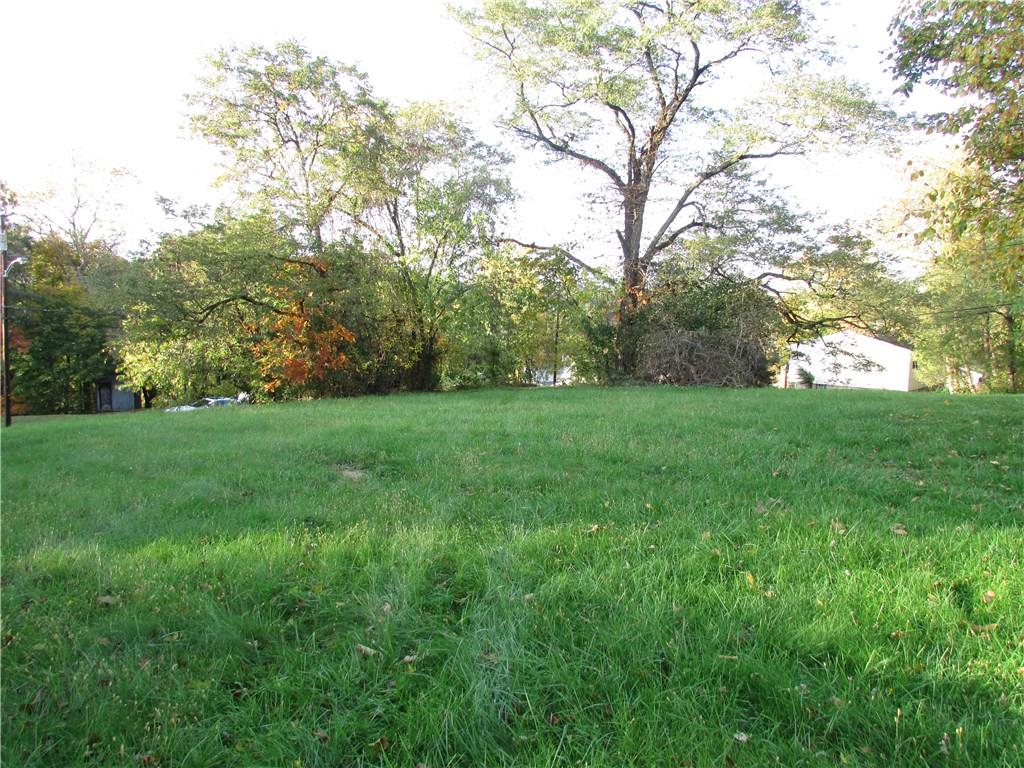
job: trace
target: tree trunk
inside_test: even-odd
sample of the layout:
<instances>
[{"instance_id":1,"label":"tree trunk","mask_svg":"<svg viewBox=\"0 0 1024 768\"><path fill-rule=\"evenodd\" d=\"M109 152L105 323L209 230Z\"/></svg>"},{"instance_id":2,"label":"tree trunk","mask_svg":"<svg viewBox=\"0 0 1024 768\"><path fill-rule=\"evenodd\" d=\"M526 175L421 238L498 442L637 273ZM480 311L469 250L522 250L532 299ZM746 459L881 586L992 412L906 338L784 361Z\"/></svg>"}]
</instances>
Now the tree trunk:
<instances>
[{"instance_id":1,"label":"tree trunk","mask_svg":"<svg viewBox=\"0 0 1024 768\"><path fill-rule=\"evenodd\" d=\"M414 365L410 383L410 388L415 391L433 391L438 385L436 371L438 359L436 344L436 333L423 333L423 342Z\"/></svg>"},{"instance_id":2,"label":"tree trunk","mask_svg":"<svg viewBox=\"0 0 1024 768\"><path fill-rule=\"evenodd\" d=\"M1009 387L1011 392L1018 392L1018 386L1015 335L1015 317L1008 306L1003 316L1007 337L1006 341L1007 361L1007 369L1009 381Z\"/></svg>"},{"instance_id":3,"label":"tree trunk","mask_svg":"<svg viewBox=\"0 0 1024 768\"><path fill-rule=\"evenodd\" d=\"M553 359L552 368L553 372L553 376L552 380L553 386L557 386L558 382L558 375L560 366L559 345L560 323L560 312L556 309L555 319Z\"/></svg>"},{"instance_id":4,"label":"tree trunk","mask_svg":"<svg viewBox=\"0 0 1024 768\"><path fill-rule=\"evenodd\" d=\"M623 278L618 321L618 353L619 373L630 377L637 367L639 350L638 317L642 296L646 288L646 275L641 262L641 242L644 212L650 183L637 185L624 191L624 225L619 237L622 252Z\"/></svg>"},{"instance_id":5,"label":"tree trunk","mask_svg":"<svg viewBox=\"0 0 1024 768\"><path fill-rule=\"evenodd\" d=\"M985 360L984 379L987 383L992 381L992 374L994 369L993 352L991 342L991 315L987 312L984 316L983 333L983 349Z\"/></svg>"}]
</instances>

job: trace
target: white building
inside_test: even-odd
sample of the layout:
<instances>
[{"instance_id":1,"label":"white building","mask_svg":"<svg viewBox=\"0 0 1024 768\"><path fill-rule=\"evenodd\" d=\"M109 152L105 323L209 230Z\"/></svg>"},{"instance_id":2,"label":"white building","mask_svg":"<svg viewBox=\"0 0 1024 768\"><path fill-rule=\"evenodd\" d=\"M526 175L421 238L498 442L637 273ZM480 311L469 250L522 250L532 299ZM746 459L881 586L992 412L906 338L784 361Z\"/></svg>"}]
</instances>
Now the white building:
<instances>
[{"instance_id":1,"label":"white building","mask_svg":"<svg viewBox=\"0 0 1024 768\"><path fill-rule=\"evenodd\" d=\"M791 358L779 373L776 387L806 387L868 389L911 391L924 386L915 379L912 347L895 342L876 338L845 329L804 343L791 345Z\"/></svg>"},{"instance_id":2,"label":"white building","mask_svg":"<svg viewBox=\"0 0 1024 768\"><path fill-rule=\"evenodd\" d=\"M559 386L573 384L575 377L574 365L560 367L557 373L557 378L553 369L540 369L533 372L533 384L540 386L551 386L555 385Z\"/></svg>"}]
</instances>

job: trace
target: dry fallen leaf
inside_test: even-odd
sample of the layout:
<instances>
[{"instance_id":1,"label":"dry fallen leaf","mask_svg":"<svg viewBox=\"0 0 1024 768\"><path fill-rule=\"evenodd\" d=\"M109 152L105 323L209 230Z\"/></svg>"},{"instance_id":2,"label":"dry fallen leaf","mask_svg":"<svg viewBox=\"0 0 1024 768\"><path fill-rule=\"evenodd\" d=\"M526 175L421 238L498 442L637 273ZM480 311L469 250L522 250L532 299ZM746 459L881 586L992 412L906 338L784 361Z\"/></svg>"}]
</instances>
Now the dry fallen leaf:
<instances>
[{"instance_id":1,"label":"dry fallen leaf","mask_svg":"<svg viewBox=\"0 0 1024 768\"><path fill-rule=\"evenodd\" d=\"M406 664L411 664L418 660L418 656L415 654L410 654L402 657L401 663Z\"/></svg>"},{"instance_id":2,"label":"dry fallen leaf","mask_svg":"<svg viewBox=\"0 0 1024 768\"><path fill-rule=\"evenodd\" d=\"M120 597L112 595L102 595L98 597L98 601L101 605L105 605L110 606L117 605L120 601Z\"/></svg>"},{"instance_id":3,"label":"dry fallen leaf","mask_svg":"<svg viewBox=\"0 0 1024 768\"><path fill-rule=\"evenodd\" d=\"M584 534L591 535L600 531L602 527L598 524L593 524L584 530Z\"/></svg>"},{"instance_id":4,"label":"dry fallen leaf","mask_svg":"<svg viewBox=\"0 0 1024 768\"><path fill-rule=\"evenodd\" d=\"M987 590L983 595L983 602L986 604L990 604L995 600L996 596L995 592L991 590Z\"/></svg>"},{"instance_id":5,"label":"dry fallen leaf","mask_svg":"<svg viewBox=\"0 0 1024 768\"><path fill-rule=\"evenodd\" d=\"M391 745L390 740L385 736L383 736L378 739L372 743L368 744L369 747L379 749L383 751L388 749Z\"/></svg>"},{"instance_id":6,"label":"dry fallen leaf","mask_svg":"<svg viewBox=\"0 0 1024 768\"><path fill-rule=\"evenodd\" d=\"M974 634L983 634L995 631L998 627L998 623L989 623L991 624L980 625L972 624L971 629Z\"/></svg>"},{"instance_id":7,"label":"dry fallen leaf","mask_svg":"<svg viewBox=\"0 0 1024 768\"><path fill-rule=\"evenodd\" d=\"M360 644L356 644L355 648L358 653L364 656L369 657L375 655L377 651L364 645Z\"/></svg>"},{"instance_id":8,"label":"dry fallen leaf","mask_svg":"<svg viewBox=\"0 0 1024 768\"><path fill-rule=\"evenodd\" d=\"M745 575L746 582L749 588L753 590L756 586L756 579L752 572L747 571Z\"/></svg>"},{"instance_id":9,"label":"dry fallen leaf","mask_svg":"<svg viewBox=\"0 0 1024 768\"><path fill-rule=\"evenodd\" d=\"M317 729L319 730L314 731L314 735L318 740L322 741L326 741L330 738L327 732L321 729Z\"/></svg>"},{"instance_id":10,"label":"dry fallen leaf","mask_svg":"<svg viewBox=\"0 0 1024 768\"><path fill-rule=\"evenodd\" d=\"M749 735L743 732L736 732L734 735L734 740L739 743L747 743L750 739Z\"/></svg>"},{"instance_id":11,"label":"dry fallen leaf","mask_svg":"<svg viewBox=\"0 0 1024 768\"><path fill-rule=\"evenodd\" d=\"M900 536L904 536L908 535L908 531L905 525L901 523L895 523L890 527L890 531L895 535Z\"/></svg>"},{"instance_id":12,"label":"dry fallen leaf","mask_svg":"<svg viewBox=\"0 0 1024 768\"><path fill-rule=\"evenodd\" d=\"M906 635L905 631L901 630L897 630L890 633L890 638L895 639L901 639Z\"/></svg>"},{"instance_id":13,"label":"dry fallen leaf","mask_svg":"<svg viewBox=\"0 0 1024 768\"><path fill-rule=\"evenodd\" d=\"M560 717L556 714L553 713L549 714L547 719L550 725L554 726L558 726L561 722Z\"/></svg>"}]
</instances>

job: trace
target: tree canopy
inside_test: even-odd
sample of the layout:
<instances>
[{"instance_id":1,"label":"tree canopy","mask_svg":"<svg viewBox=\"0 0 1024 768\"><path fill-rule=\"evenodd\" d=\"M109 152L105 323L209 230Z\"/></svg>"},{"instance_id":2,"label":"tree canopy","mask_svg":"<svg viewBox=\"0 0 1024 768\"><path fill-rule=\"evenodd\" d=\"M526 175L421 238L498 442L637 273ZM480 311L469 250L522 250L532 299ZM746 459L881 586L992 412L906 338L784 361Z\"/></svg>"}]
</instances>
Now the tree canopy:
<instances>
[{"instance_id":1,"label":"tree canopy","mask_svg":"<svg viewBox=\"0 0 1024 768\"><path fill-rule=\"evenodd\" d=\"M567 366L586 380L638 379L742 386L766 384L788 343L845 326L918 344L937 383L938 372L983 367L988 389L1019 389L1022 211L1020 187L1020 10L1003 3L927 0L902 6L890 27L897 46L889 62L906 93L926 82L970 101L925 121L928 127L964 136L963 161L933 183L916 208L937 256L921 281L906 278L865 226L828 224L794 208L762 172L763 160L890 139L896 120L864 87L838 74L808 2L777 0L485 0L477 9L455 12L504 87L508 108L501 121L512 137L551 161L573 163L593 174L590 205L612 213L618 274L612 279L559 240L539 245L505 216L513 199L506 152L483 142L447 105L381 99L363 72L288 41L272 46L226 47L214 53L189 101L192 130L220 150L228 200L214 211L185 206L177 230L164 232L134 261L117 256L116 227L97 227L106 192L73 183L70 212L19 228L16 244L33 257L16 281L17 375L39 409L87 410L91 381L116 371L132 385L169 402L248 390L258 398L312 397L550 380ZM964 301L985 309L967 317Z\"/></svg>"},{"instance_id":2,"label":"tree canopy","mask_svg":"<svg viewBox=\"0 0 1024 768\"><path fill-rule=\"evenodd\" d=\"M928 116L926 123L931 128L963 136L966 168L952 170L942 195L944 206L931 208L931 216L948 235L984 243L985 247L974 254L978 263L1000 273L1006 286L1021 283L1024 266L1024 91L1024 7L1019 3L984 0L957 2L953 0L928 0L904 3L890 25L894 48L890 56L893 74L901 81L900 90L908 94L924 82L951 96L964 97L959 106L950 111Z\"/></svg>"},{"instance_id":3,"label":"tree canopy","mask_svg":"<svg viewBox=\"0 0 1024 768\"><path fill-rule=\"evenodd\" d=\"M620 326L630 325L656 261L681 238L715 227L708 189L738 179L730 173L753 161L803 152L818 142L859 140L879 130L886 118L862 88L842 78L818 73L806 60L815 53L812 16L801 3L772 0L731 0L727 2L660 2L488 0L480 11L467 11L460 16L480 50L507 82L512 106L504 122L520 138L558 160L574 161L598 174L622 214L617 233L622 274ZM752 93L740 94L726 83L725 76L757 84ZM619 361L627 372L635 363L635 350L624 344Z\"/></svg>"}]
</instances>

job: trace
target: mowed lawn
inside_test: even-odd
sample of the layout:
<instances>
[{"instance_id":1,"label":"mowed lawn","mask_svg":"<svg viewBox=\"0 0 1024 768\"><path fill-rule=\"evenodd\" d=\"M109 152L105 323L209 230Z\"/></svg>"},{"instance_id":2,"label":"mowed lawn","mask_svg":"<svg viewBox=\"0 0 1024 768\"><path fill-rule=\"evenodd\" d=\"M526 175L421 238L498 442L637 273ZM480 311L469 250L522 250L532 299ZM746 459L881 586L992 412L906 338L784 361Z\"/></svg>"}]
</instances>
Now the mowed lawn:
<instances>
[{"instance_id":1,"label":"mowed lawn","mask_svg":"<svg viewBox=\"0 0 1024 768\"><path fill-rule=\"evenodd\" d=\"M825 391L733 391L662 388L580 389L395 396L202 411L20 420L2 435L3 650L2 755L4 766L643 766L1019 766L1024 764L1024 533L1023 398Z\"/></svg>"}]
</instances>

